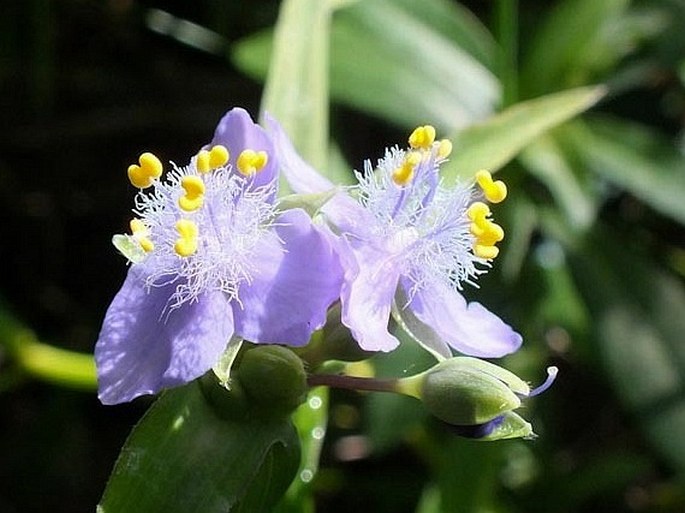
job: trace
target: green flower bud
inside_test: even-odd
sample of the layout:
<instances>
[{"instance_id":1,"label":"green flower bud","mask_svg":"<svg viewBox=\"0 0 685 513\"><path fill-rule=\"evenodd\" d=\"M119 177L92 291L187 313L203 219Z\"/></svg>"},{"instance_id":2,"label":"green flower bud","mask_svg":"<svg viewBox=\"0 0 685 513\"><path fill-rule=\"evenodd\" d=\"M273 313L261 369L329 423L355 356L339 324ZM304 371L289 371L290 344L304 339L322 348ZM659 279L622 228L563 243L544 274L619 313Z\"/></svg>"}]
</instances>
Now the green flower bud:
<instances>
[{"instance_id":1,"label":"green flower bud","mask_svg":"<svg viewBox=\"0 0 685 513\"><path fill-rule=\"evenodd\" d=\"M483 424L507 412L518 408L521 403L520 399L505 383L492 373L485 372L480 366L484 362L470 358L454 358L442 362L424 374L421 389L421 399L428 410L438 418L450 424L461 425Z\"/></svg>"},{"instance_id":2,"label":"green flower bud","mask_svg":"<svg viewBox=\"0 0 685 513\"><path fill-rule=\"evenodd\" d=\"M290 350L281 346L270 345L266 346L258 346L245 352L233 377L239 382L253 409L260 413L268 415L283 415L291 412L305 400L307 390L306 375L302 360Z\"/></svg>"},{"instance_id":3,"label":"green flower bud","mask_svg":"<svg viewBox=\"0 0 685 513\"><path fill-rule=\"evenodd\" d=\"M523 381L514 374L500 367L485 361L469 357L455 357L441 362L430 369L418 375L398 380L395 385L396 391L413 396L421 400L430 413L450 425L452 430L462 436L484 440L492 440L523 437L528 438L534 436L531 425L513 411L521 405L521 399L540 394L550 386L556 377L557 369L551 366L548 370L548 378L541 386L533 390Z\"/></svg>"}]
</instances>

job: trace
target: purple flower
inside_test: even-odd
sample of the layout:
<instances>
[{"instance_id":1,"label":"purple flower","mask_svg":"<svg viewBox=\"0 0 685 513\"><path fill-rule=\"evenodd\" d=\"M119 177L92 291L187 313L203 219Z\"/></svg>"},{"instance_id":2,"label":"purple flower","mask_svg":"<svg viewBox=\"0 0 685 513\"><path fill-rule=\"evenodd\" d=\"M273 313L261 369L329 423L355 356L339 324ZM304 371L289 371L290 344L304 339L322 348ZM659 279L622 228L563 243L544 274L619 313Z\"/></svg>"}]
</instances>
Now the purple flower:
<instances>
[{"instance_id":1,"label":"purple flower","mask_svg":"<svg viewBox=\"0 0 685 513\"><path fill-rule=\"evenodd\" d=\"M356 172L359 184L347 191L340 188L320 212L339 236L339 247L346 270L346 278L341 292L342 320L364 350L390 351L398 345L398 339L387 330L391 315L422 345L440 357L450 357L452 348L469 355L485 357L499 357L517 350L522 342L521 337L499 318L477 302L467 303L461 293L464 283L475 284L477 276L485 272L499 252L495 244L503 238L503 229L491 220L489 206L484 202L497 203L506 197L506 188L501 181L494 182L487 170L477 173L478 190L472 184L448 187L440 180L439 169L451 151L450 141L435 141L434 127L424 126L413 131L407 149L389 148L375 166L366 160L363 173ZM316 193L332 189L336 187L306 164L295 152L279 125L274 120L268 120L283 172L294 190L299 193Z\"/></svg>"},{"instance_id":2,"label":"purple flower","mask_svg":"<svg viewBox=\"0 0 685 513\"><path fill-rule=\"evenodd\" d=\"M153 154L142 154L139 164L129 167L129 179L140 191L136 197L131 235L115 236L115 242L132 262L125 282L108 309L95 349L100 399L105 405L129 401L137 396L184 384L202 375L215 364L233 336L254 342L298 346L306 344L312 332L324 324L328 306L339 297L343 270L329 237L314 225L301 208L280 212L275 204L279 167L270 136L241 109L233 109L220 121L211 144L192 158L188 167L173 166L162 180L162 164Z\"/></svg>"}]
</instances>

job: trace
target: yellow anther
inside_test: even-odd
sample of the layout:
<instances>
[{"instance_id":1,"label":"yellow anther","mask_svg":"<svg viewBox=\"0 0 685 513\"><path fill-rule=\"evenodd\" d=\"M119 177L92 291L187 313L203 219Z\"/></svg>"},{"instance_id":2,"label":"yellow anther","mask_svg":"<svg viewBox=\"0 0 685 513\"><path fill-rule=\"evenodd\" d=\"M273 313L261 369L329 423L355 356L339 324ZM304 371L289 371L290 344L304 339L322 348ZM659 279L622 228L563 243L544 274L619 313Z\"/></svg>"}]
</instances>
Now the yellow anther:
<instances>
[{"instance_id":1,"label":"yellow anther","mask_svg":"<svg viewBox=\"0 0 685 513\"><path fill-rule=\"evenodd\" d=\"M480 258L489 259L493 259L497 257L499 253L499 249L495 246L491 245L482 245L476 244L473 250L475 255Z\"/></svg>"},{"instance_id":2,"label":"yellow anther","mask_svg":"<svg viewBox=\"0 0 685 513\"><path fill-rule=\"evenodd\" d=\"M420 148L426 150L430 148L435 140L436 132L435 128L430 125L424 125L416 128L411 134L408 140L410 147L415 149Z\"/></svg>"},{"instance_id":3,"label":"yellow anther","mask_svg":"<svg viewBox=\"0 0 685 513\"><path fill-rule=\"evenodd\" d=\"M201 150L197 155L196 164L197 170L201 173L206 173L212 170L225 165L229 159L229 152L223 145L218 145L211 148L209 151L205 150Z\"/></svg>"},{"instance_id":4,"label":"yellow anther","mask_svg":"<svg viewBox=\"0 0 685 513\"><path fill-rule=\"evenodd\" d=\"M145 224L139 219L134 218L130 222L130 227L133 237L139 244L143 250L147 253L153 251L154 245L148 236L149 234L149 230Z\"/></svg>"},{"instance_id":5,"label":"yellow anther","mask_svg":"<svg viewBox=\"0 0 685 513\"><path fill-rule=\"evenodd\" d=\"M197 155L196 162L196 167L199 173L206 173L211 170L210 159L210 155L209 151L205 150L201 150Z\"/></svg>"},{"instance_id":6,"label":"yellow anther","mask_svg":"<svg viewBox=\"0 0 685 513\"><path fill-rule=\"evenodd\" d=\"M392 176L393 181L400 186L405 186L413 179L415 167L421 162L422 158L420 152L410 152L406 155L403 164L395 169Z\"/></svg>"},{"instance_id":7,"label":"yellow anther","mask_svg":"<svg viewBox=\"0 0 685 513\"><path fill-rule=\"evenodd\" d=\"M139 165L134 164L129 166L128 171L128 175L129 179L134 186L141 189L149 187L154 179L158 179L161 175L163 170L163 166L159 159L152 153L147 152L140 155L139 160Z\"/></svg>"},{"instance_id":8,"label":"yellow anther","mask_svg":"<svg viewBox=\"0 0 685 513\"><path fill-rule=\"evenodd\" d=\"M438 157L443 159L447 158L451 154L453 147L452 142L447 139L442 139L439 143L437 153Z\"/></svg>"},{"instance_id":9,"label":"yellow anther","mask_svg":"<svg viewBox=\"0 0 685 513\"><path fill-rule=\"evenodd\" d=\"M487 200L493 203L498 203L504 200L507 195L507 188L503 181L493 181L491 173L486 170L481 170L476 173L476 180L483 191Z\"/></svg>"},{"instance_id":10,"label":"yellow anther","mask_svg":"<svg viewBox=\"0 0 685 513\"><path fill-rule=\"evenodd\" d=\"M229 153L227 148L222 145L215 145L209 152L209 163L211 168L214 169L225 165L229 160Z\"/></svg>"},{"instance_id":11,"label":"yellow anther","mask_svg":"<svg viewBox=\"0 0 685 513\"><path fill-rule=\"evenodd\" d=\"M187 257L195 253L198 247L198 227L193 221L185 219L180 219L175 225L180 237L175 242L174 249L177 254L182 257Z\"/></svg>"},{"instance_id":12,"label":"yellow anther","mask_svg":"<svg viewBox=\"0 0 685 513\"><path fill-rule=\"evenodd\" d=\"M504 239L504 231L502 227L489 220L485 220L485 222L480 224L475 223L475 222L470 225L470 232L477 238L476 245L492 245Z\"/></svg>"},{"instance_id":13,"label":"yellow anther","mask_svg":"<svg viewBox=\"0 0 685 513\"><path fill-rule=\"evenodd\" d=\"M179 198L178 202L181 209L187 212L192 212L198 209L202 206L204 199L205 186L203 181L199 176L191 175L185 175L181 181L181 187L185 190L184 195Z\"/></svg>"},{"instance_id":14,"label":"yellow anther","mask_svg":"<svg viewBox=\"0 0 685 513\"><path fill-rule=\"evenodd\" d=\"M480 202L473 202L468 208L466 212L469 219L477 224L481 224L485 221L486 217L490 215L490 210L487 204Z\"/></svg>"},{"instance_id":15,"label":"yellow anther","mask_svg":"<svg viewBox=\"0 0 685 513\"><path fill-rule=\"evenodd\" d=\"M240 173L246 176L251 176L262 170L268 161L268 154L264 151L255 152L254 150L247 149L241 152L237 160L236 165Z\"/></svg>"}]
</instances>

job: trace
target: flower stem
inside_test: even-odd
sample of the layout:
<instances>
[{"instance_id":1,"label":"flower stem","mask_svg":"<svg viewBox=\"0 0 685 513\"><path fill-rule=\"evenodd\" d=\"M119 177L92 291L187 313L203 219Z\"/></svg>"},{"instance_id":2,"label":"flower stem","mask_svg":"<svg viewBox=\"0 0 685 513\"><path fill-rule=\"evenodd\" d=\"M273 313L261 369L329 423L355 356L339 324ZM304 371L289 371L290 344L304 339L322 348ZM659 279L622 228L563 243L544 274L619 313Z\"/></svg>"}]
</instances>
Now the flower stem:
<instances>
[{"instance_id":1,"label":"flower stem","mask_svg":"<svg viewBox=\"0 0 685 513\"><path fill-rule=\"evenodd\" d=\"M331 374L314 374L307 377L307 382L310 387L323 386L353 390L363 391L398 392L397 384L399 380L393 379L389 379L381 380L373 378L368 378Z\"/></svg>"},{"instance_id":2,"label":"flower stem","mask_svg":"<svg viewBox=\"0 0 685 513\"><path fill-rule=\"evenodd\" d=\"M56 347L40 342L32 331L23 326L15 319L0 304L0 346L4 346L10 359L20 373L55 384L74 389L91 391L97 389L97 380L94 360L92 354L80 353Z\"/></svg>"}]
</instances>

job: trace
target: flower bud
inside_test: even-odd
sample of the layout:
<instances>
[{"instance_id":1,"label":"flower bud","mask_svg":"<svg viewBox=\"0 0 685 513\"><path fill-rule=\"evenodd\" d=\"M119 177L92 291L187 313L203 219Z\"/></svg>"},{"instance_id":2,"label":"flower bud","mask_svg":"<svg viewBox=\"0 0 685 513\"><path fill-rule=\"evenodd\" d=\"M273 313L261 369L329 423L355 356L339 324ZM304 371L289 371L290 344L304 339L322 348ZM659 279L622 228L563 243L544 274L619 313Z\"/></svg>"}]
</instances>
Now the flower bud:
<instances>
[{"instance_id":1,"label":"flower bud","mask_svg":"<svg viewBox=\"0 0 685 513\"><path fill-rule=\"evenodd\" d=\"M302 361L290 350L281 346L269 345L258 346L245 352L240 362L235 375L255 411L269 415L281 415L290 413L305 400L307 390L306 375Z\"/></svg>"},{"instance_id":2,"label":"flower bud","mask_svg":"<svg viewBox=\"0 0 685 513\"><path fill-rule=\"evenodd\" d=\"M518 408L522 404L520 400L503 381L471 364L471 359L464 361L460 357L442 362L426 373L422 386L422 401L430 412L443 421L457 425L474 425L486 423L508 411Z\"/></svg>"},{"instance_id":3,"label":"flower bud","mask_svg":"<svg viewBox=\"0 0 685 513\"><path fill-rule=\"evenodd\" d=\"M547 380L539 387L533 390L523 381L514 374L500 367L485 361L469 357L455 357L441 362L421 374L400 380L396 384L397 391L420 399L431 414L450 425L452 430L462 436L484 440L491 440L534 436L531 425L512 411L521 405L521 398L534 396L546 390L553 382L557 372L556 367L549 367Z\"/></svg>"}]
</instances>

